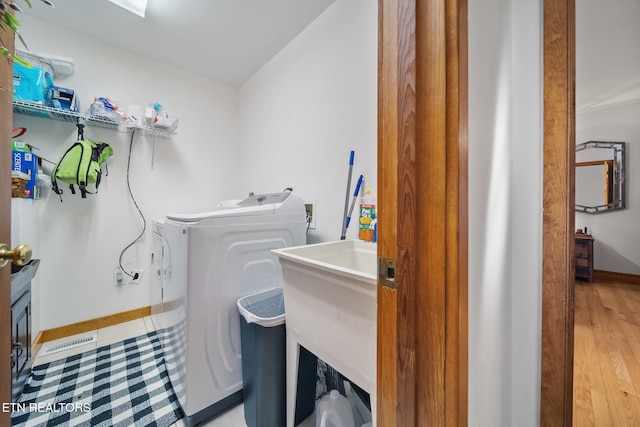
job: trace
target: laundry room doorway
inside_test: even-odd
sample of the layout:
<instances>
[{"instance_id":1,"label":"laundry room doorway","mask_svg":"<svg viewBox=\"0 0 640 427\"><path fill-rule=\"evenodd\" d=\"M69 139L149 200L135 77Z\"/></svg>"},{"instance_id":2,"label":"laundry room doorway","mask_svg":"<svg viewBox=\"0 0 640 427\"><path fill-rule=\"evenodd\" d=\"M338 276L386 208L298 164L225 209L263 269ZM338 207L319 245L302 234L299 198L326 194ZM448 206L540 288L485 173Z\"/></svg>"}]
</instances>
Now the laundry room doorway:
<instances>
[{"instance_id":1,"label":"laundry room doorway","mask_svg":"<svg viewBox=\"0 0 640 427\"><path fill-rule=\"evenodd\" d=\"M466 137L467 115L467 53L466 0L446 1L405 2L401 0L380 0L379 5L379 106L378 135L380 231L379 256L396 263L388 267L388 284L379 285L378 381L379 425L464 425L467 419L467 301L467 144ZM10 198L7 169L2 169L0 180L0 237L10 243ZM0 90L0 111L4 112L0 126L3 147L9 147L12 111L10 93ZM0 340L0 362L9 367L9 331L2 329ZM0 304L9 305L9 268L2 270ZM9 373L0 372L0 389L2 402L9 402ZM1 86L8 87L11 83L11 63L0 61ZM417 303L434 305L438 310L419 310ZM3 148L0 161L7 166L9 153ZM9 425L9 413L2 413L1 425ZM416 232L421 226L433 231L427 235ZM428 287L412 286L423 282L434 283ZM7 316L8 309L0 311Z\"/></svg>"}]
</instances>

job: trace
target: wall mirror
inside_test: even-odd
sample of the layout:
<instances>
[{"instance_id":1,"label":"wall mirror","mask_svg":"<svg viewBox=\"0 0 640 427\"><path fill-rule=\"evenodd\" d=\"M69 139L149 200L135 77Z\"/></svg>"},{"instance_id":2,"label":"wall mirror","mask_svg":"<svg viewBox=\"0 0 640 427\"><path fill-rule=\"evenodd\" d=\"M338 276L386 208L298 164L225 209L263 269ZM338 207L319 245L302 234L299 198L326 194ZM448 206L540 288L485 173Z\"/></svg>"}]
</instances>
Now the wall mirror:
<instances>
[{"instance_id":1,"label":"wall mirror","mask_svg":"<svg viewBox=\"0 0 640 427\"><path fill-rule=\"evenodd\" d=\"M612 142L590 141L576 145L575 207L576 211L593 214L609 212L625 208L625 188L624 171L625 157L625 142Z\"/></svg>"}]
</instances>

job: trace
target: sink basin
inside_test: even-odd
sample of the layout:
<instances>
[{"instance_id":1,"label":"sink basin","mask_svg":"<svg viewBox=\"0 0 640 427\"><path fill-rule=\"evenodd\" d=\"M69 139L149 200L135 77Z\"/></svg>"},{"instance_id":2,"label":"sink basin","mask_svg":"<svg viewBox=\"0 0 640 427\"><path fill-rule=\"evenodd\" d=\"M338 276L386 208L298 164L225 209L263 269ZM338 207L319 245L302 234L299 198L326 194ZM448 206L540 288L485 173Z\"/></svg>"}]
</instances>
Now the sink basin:
<instances>
[{"instance_id":1,"label":"sink basin","mask_svg":"<svg viewBox=\"0 0 640 427\"><path fill-rule=\"evenodd\" d=\"M288 425L293 425L293 421L289 422L295 400L295 383L299 346L303 346L330 365L370 394L372 407L375 408L376 377L377 244L354 240L341 241L286 248L271 251L278 256L282 268L286 323L287 345L287 405Z\"/></svg>"}]
</instances>

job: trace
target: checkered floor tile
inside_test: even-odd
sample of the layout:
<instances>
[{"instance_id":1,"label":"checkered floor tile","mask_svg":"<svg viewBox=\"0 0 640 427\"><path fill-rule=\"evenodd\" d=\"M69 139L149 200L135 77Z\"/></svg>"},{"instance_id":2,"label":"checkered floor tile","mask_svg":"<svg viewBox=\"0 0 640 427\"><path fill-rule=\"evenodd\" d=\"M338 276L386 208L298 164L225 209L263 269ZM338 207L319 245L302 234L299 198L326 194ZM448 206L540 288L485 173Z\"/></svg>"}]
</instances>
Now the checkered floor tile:
<instances>
[{"instance_id":1,"label":"checkered floor tile","mask_svg":"<svg viewBox=\"0 0 640 427\"><path fill-rule=\"evenodd\" d=\"M13 408L12 417L12 426L28 427L33 426L132 426L139 427L170 426L184 416L168 377L158 336L154 332L66 358L34 367L31 376L20 398Z\"/></svg>"}]
</instances>

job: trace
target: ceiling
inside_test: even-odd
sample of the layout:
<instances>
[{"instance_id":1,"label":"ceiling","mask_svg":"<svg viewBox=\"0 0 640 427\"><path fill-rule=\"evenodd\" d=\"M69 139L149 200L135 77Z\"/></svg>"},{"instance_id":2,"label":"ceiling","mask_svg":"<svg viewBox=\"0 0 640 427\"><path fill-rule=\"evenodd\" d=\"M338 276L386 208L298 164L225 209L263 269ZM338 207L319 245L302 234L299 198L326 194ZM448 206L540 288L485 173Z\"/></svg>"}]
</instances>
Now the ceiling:
<instances>
[{"instance_id":1,"label":"ceiling","mask_svg":"<svg viewBox=\"0 0 640 427\"><path fill-rule=\"evenodd\" d=\"M149 0L145 19L133 14L105 0L52 0L56 7L50 8L39 1L31 0L32 8L23 7L25 13L99 40L172 64L216 81L237 87L241 85L326 9L334 0Z\"/></svg>"}]
</instances>

